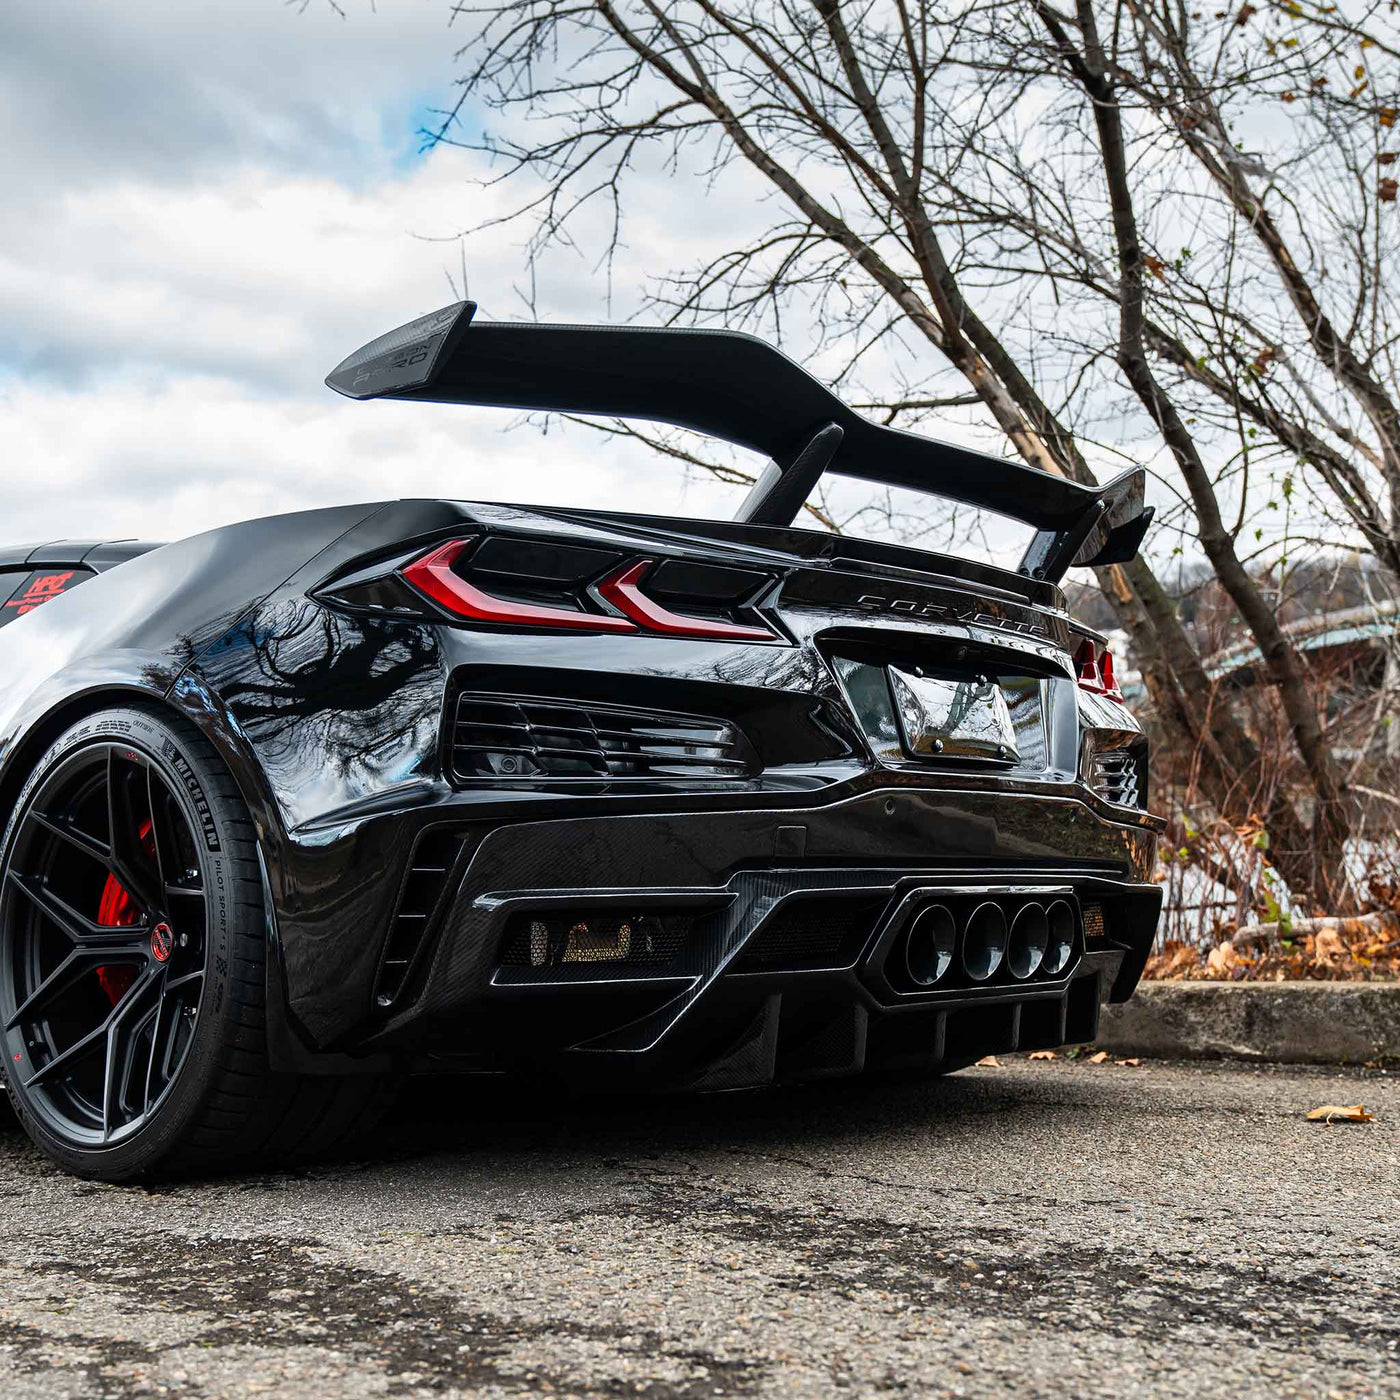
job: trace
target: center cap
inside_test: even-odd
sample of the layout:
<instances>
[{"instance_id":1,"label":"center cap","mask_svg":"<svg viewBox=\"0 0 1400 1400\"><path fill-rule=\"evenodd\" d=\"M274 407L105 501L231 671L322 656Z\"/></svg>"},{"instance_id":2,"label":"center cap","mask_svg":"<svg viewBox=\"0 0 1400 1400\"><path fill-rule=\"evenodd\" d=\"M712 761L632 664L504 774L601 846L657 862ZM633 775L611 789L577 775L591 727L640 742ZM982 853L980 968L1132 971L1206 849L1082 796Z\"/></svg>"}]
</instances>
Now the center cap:
<instances>
[{"instance_id":1,"label":"center cap","mask_svg":"<svg viewBox=\"0 0 1400 1400\"><path fill-rule=\"evenodd\" d=\"M174 934L169 924L161 921L151 931L151 951L157 961L163 963L169 959L174 947Z\"/></svg>"}]
</instances>

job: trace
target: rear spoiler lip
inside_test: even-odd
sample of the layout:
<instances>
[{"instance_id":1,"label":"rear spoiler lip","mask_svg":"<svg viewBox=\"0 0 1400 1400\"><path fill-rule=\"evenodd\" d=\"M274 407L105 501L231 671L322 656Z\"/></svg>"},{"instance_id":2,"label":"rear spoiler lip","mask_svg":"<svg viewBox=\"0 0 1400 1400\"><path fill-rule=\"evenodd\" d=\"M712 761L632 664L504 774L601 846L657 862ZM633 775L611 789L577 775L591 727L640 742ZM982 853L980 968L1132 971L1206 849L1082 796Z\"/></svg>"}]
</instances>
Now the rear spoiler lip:
<instances>
[{"instance_id":1,"label":"rear spoiler lip","mask_svg":"<svg viewBox=\"0 0 1400 1400\"><path fill-rule=\"evenodd\" d=\"M633 418L670 423L762 452L785 470L813 437L831 423L842 429L839 446L825 469L838 474L938 495L1025 521L1039 532L1021 568L1051 579L1075 562L1111 562L1108 531L1131 523L1128 508L1135 498L1141 516L1142 472L1129 473L1104 487L1087 486L1005 459L872 422L860 416L812 375L762 339L732 331L475 321L475 303L462 300L374 339L339 364L325 380L330 389L354 399L397 398ZM1112 542L1120 554L1128 539L1121 530ZM1098 542L1091 558L1081 559L1089 542Z\"/></svg>"}]
</instances>

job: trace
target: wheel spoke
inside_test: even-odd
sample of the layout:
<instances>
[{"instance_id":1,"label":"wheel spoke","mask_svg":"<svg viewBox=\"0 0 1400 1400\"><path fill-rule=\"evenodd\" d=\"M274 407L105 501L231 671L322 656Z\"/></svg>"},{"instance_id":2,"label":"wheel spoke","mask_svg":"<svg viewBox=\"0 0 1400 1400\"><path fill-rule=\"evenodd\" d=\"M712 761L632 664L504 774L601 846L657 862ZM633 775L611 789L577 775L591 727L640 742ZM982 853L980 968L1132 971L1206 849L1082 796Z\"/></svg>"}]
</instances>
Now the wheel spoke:
<instances>
[{"instance_id":1,"label":"wheel spoke","mask_svg":"<svg viewBox=\"0 0 1400 1400\"><path fill-rule=\"evenodd\" d=\"M135 958L144 956L147 946L143 943L131 943L104 950L75 948L63 960L25 999L6 1022L4 1028L7 1032L45 1008L84 977L93 973L99 965L119 960L122 953Z\"/></svg>"},{"instance_id":2,"label":"wheel spoke","mask_svg":"<svg viewBox=\"0 0 1400 1400\"><path fill-rule=\"evenodd\" d=\"M151 1016L150 1011L132 1024L133 1013L151 986L158 983L163 995L165 967L153 967L146 972L116 1004L106 1022L106 1049L104 1069L103 1118L103 1137L108 1138L114 1126L114 1117L126 1105L140 1036Z\"/></svg>"},{"instance_id":3,"label":"wheel spoke","mask_svg":"<svg viewBox=\"0 0 1400 1400\"><path fill-rule=\"evenodd\" d=\"M141 1112L146 1112L150 1109L152 1084L161 1043L161 1033L167 997L170 985L168 980L161 988L152 1026L150 1047L146 1069ZM165 1059L169 1058L168 1050ZM171 1037L173 1041L173 1027Z\"/></svg>"},{"instance_id":4,"label":"wheel spoke","mask_svg":"<svg viewBox=\"0 0 1400 1400\"><path fill-rule=\"evenodd\" d=\"M170 819L169 796L154 766L148 766L146 772L148 805L150 809L157 871L163 890L178 884L178 877L182 872L179 862L179 846L175 831Z\"/></svg>"},{"instance_id":5,"label":"wheel spoke","mask_svg":"<svg viewBox=\"0 0 1400 1400\"><path fill-rule=\"evenodd\" d=\"M108 845L71 824L57 821L38 811L30 811L29 819L49 832L100 863L105 868L110 868L111 853Z\"/></svg>"},{"instance_id":6,"label":"wheel spoke","mask_svg":"<svg viewBox=\"0 0 1400 1400\"><path fill-rule=\"evenodd\" d=\"M163 1001L158 999L157 1004L145 1013L117 1046L117 1071L115 1077L115 1108L125 1122L145 1113L149 1105L151 1053L142 1053L143 1038L149 1029L152 1050L156 1043ZM145 1073L141 1073L140 1062L145 1062ZM134 1091L139 1091L139 1098L133 1098Z\"/></svg>"},{"instance_id":7,"label":"wheel spoke","mask_svg":"<svg viewBox=\"0 0 1400 1400\"><path fill-rule=\"evenodd\" d=\"M95 1048L99 1048L108 1037L112 1027L120 1022L159 974L149 969L136 980L105 1019L93 1029L39 1068L24 1081L24 1087L28 1089L53 1078L62 1069L69 1067Z\"/></svg>"},{"instance_id":8,"label":"wheel spoke","mask_svg":"<svg viewBox=\"0 0 1400 1400\"><path fill-rule=\"evenodd\" d=\"M111 927L96 923L74 909L38 879L9 870L8 877L52 923L56 925L77 947L93 951L109 951L125 948L133 942L129 926Z\"/></svg>"},{"instance_id":9,"label":"wheel spoke","mask_svg":"<svg viewBox=\"0 0 1400 1400\"><path fill-rule=\"evenodd\" d=\"M153 918L164 909L161 882L152 875L149 863L141 847L140 818L131 801L132 776L142 765L120 757L115 747L108 752L107 785L111 871L134 899Z\"/></svg>"}]
</instances>

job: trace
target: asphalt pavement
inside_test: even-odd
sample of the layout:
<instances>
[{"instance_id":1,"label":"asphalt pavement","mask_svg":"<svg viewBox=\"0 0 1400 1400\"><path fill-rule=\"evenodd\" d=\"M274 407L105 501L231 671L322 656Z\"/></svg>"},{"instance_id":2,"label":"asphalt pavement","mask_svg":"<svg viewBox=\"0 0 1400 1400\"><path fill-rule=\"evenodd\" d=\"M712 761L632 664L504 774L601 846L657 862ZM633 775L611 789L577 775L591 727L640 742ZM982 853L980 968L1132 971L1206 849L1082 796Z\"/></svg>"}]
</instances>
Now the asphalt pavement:
<instances>
[{"instance_id":1,"label":"asphalt pavement","mask_svg":"<svg viewBox=\"0 0 1400 1400\"><path fill-rule=\"evenodd\" d=\"M1400 1396L1400 1082L1382 1072L1008 1060L930 1083L822 1085L798 1092L564 1103L544 1090L419 1092L383 1134L380 1154L302 1172L187 1182L153 1190L83 1184L48 1167L11 1123L0 1129L0 1394L10 1400L162 1395L307 1397L564 1395L674 1397L904 1394L963 1396ZM1303 1121L1311 1106L1361 1101L1377 1116L1373 1124L1324 1126Z\"/></svg>"}]
</instances>

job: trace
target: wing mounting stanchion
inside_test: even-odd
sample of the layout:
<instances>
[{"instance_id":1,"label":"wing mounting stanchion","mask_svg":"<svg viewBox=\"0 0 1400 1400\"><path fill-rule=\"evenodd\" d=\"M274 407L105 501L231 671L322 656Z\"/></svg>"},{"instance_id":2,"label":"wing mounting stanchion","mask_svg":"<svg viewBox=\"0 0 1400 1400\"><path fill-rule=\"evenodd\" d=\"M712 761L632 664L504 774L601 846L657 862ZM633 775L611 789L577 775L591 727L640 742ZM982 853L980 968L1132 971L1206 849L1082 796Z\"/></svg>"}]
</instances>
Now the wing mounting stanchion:
<instances>
[{"instance_id":1,"label":"wing mounting stanchion","mask_svg":"<svg viewBox=\"0 0 1400 1400\"><path fill-rule=\"evenodd\" d=\"M1020 562L1018 571L1031 577L1058 580L1071 566L1101 566L1128 562L1135 556L1155 513L1153 508L1144 505L1145 473L1140 467L1129 470L1099 489L1098 500L1066 529L1037 531Z\"/></svg>"},{"instance_id":2,"label":"wing mounting stanchion","mask_svg":"<svg viewBox=\"0 0 1400 1400\"><path fill-rule=\"evenodd\" d=\"M735 517L738 522L785 527L791 525L818 481L832 462L845 436L844 428L835 423L827 423L809 439L787 465L770 460L741 505Z\"/></svg>"}]
</instances>

